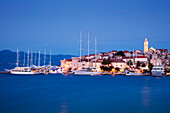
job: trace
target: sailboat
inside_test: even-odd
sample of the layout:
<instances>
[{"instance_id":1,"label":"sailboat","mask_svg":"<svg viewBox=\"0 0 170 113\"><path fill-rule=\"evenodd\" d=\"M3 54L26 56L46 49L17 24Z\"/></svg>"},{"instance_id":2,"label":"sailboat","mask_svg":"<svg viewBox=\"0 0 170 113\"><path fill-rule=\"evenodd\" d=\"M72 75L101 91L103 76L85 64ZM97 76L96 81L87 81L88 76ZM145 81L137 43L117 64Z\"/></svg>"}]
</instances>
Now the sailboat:
<instances>
[{"instance_id":1,"label":"sailboat","mask_svg":"<svg viewBox=\"0 0 170 113\"><path fill-rule=\"evenodd\" d=\"M18 47L17 50L17 60L16 67L15 68L10 70L10 72L9 70L10 74L16 74L17 75L22 74L20 75L25 74L31 75L40 74L39 70L36 70L36 69L29 66L29 49L28 52L28 58L27 67L19 67L19 57L18 53L19 55L18 51ZM24 66L25 64L25 56L24 58Z\"/></svg>"},{"instance_id":2,"label":"sailboat","mask_svg":"<svg viewBox=\"0 0 170 113\"><path fill-rule=\"evenodd\" d=\"M77 70L73 71L73 74L76 75L99 75L102 73L100 72L99 72L95 69L97 68L90 67L89 63L90 65L89 58L89 36L90 36L88 31L88 67L85 67L80 70ZM80 33L80 69L81 67L81 41L82 35L80 31ZM96 44L96 38L95 40L95 46ZM96 53L96 47L95 49L95 55ZM96 61L96 58L95 59Z\"/></svg>"}]
</instances>

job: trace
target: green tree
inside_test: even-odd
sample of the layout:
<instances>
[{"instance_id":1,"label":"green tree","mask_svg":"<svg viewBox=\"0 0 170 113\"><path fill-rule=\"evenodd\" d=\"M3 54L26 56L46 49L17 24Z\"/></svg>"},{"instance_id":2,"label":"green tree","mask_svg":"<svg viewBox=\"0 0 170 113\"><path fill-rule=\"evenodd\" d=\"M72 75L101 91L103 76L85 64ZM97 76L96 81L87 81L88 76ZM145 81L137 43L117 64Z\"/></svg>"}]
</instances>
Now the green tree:
<instances>
[{"instance_id":1,"label":"green tree","mask_svg":"<svg viewBox=\"0 0 170 113\"><path fill-rule=\"evenodd\" d=\"M111 71L114 67L113 66L109 66L109 71Z\"/></svg>"},{"instance_id":2,"label":"green tree","mask_svg":"<svg viewBox=\"0 0 170 113\"><path fill-rule=\"evenodd\" d=\"M101 66L101 68L100 66L101 70L106 71L110 71L115 67L111 66L107 67L108 66Z\"/></svg>"},{"instance_id":3,"label":"green tree","mask_svg":"<svg viewBox=\"0 0 170 113\"><path fill-rule=\"evenodd\" d=\"M120 71L120 68L116 67L115 69L116 71Z\"/></svg>"},{"instance_id":4,"label":"green tree","mask_svg":"<svg viewBox=\"0 0 170 113\"><path fill-rule=\"evenodd\" d=\"M168 71L168 68L164 68L164 70L165 76Z\"/></svg>"},{"instance_id":5,"label":"green tree","mask_svg":"<svg viewBox=\"0 0 170 113\"><path fill-rule=\"evenodd\" d=\"M136 66L139 67L141 66L141 62L139 61L138 60Z\"/></svg>"},{"instance_id":6,"label":"green tree","mask_svg":"<svg viewBox=\"0 0 170 113\"><path fill-rule=\"evenodd\" d=\"M149 63L148 66L150 72L150 74L153 67L153 64L151 63Z\"/></svg>"},{"instance_id":7,"label":"green tree","mask_svg":"<svg viewBox=\"0 0 170 113\"><path fill-rule=\"evenodd\" d=\"M114 55L118 55L125 56L123 52L124 51L119 51Z\"/></svg>"},{"instance_id":8,"label":"green tree","mask_svg":"<svg viewBox=\"0 0 170 113\"><path fill-rule=\"evenodd\" d=\"M127 65L133 65L133 63L130 59L127 63Z\"/></svg>"},{"instance_id":9,"label":"green tree","mask_svg":"<svg viewBox=\"0 0 170 113\"><path fill-rule=\"evenodd\" d=\"M107 59L105 59L102 61L102 65L108 65L108 68L111 63L110 58Z\"/></svg>"},{"instance_id":10,"label":"green tree","mask_svg":"<svg viewBox=\"0 0 170 113\"><path fill-rule=\"evenodd\" d=\"M70 73L72 68L71 69L71 66L68 70Z\"/></svg>"},{"instance_id":11,"label":"green tree","mask_svg":"<svg viewBox=\"0 0 170 113\"><path fill-rule=\"evenodd\" d=\"M106 71L108 71L108 67L104 66L100 66L101 70Z\"/></svg>"},{"instance_id":12,"label":"green tree","mask_svg":"<svg viewBox=\"0 0 170 113\"><path fill-rule=\"evenodd\" d=\"M142 67L146 67L146 64L144 63L142 63Z\"/></svg>"}]
</instances>

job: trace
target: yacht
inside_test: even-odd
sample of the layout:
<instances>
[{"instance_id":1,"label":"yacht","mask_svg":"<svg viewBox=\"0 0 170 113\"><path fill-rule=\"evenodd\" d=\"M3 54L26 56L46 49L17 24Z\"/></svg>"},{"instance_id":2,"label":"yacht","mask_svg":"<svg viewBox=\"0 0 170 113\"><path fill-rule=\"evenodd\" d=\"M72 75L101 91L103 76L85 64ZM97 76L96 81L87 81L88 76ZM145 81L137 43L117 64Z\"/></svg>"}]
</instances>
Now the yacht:
<instances>
[{"instance_id":1,"label":"yacht","mask_svg":"<svg viewBox=\"0 0 170 113\"><path fill-rule=\"evenodd\" d=\"M29 67L15 67L15 68L10 70L10 72L9 70L10 74L26 74L31 75L40 74L39 70Z\"/></svg>"},{"instance_id":2,"label":"yacht","mask_svg":"<svg viewBox=\"0 0 170 113\"><path fill-rule=\"evenodd\" d=\"M103 73L96 70L98 69L94 68L86 67L88 68L82 68L81 70L77 70L73 71L73 74L76 75L99 75Z\"/></svg>"},{"instance_id":3,"label":"yacht","mask_svg":"<svg viewBox=\"0 0 170 113\"><path fill-rule=\"evenodd\" d=\"M48 70L50 71L47 73L52 74L62 74L67 72L61 67L54 67Z\"/></svg>"},{"instance_id":4,"label":"yacht","mask_svg":"<svg viewBox=\"0 0 170 113\"><path fill-rule=\"evenodd\" d=\"M163 67L161 66L157 66L159 67L153 67L151 71L152 72L152 76L159 77L161 77L163 73Z\"/></svg>"},{"instance_id":5,"label":"yacht","mask_svg":"<svg viewBox=\"0 0 170 113\"><path fill-rule=\"evenodd\" d=\"M89 31L88 34L88 67L83 67L82 69L78 70L74 70L71 72L75 75L99 75L103 73L101 72L100 71L95 68L97 67L90 67L89 63L90 65L89 56ZM97 49L96 51L97 45L97 39L95 36L95 63L96 61L96 55ZM81 31L80 33L80 64L81 62ZM81 64L80 67L81 69Z\"/></svg>"}]
</instances>

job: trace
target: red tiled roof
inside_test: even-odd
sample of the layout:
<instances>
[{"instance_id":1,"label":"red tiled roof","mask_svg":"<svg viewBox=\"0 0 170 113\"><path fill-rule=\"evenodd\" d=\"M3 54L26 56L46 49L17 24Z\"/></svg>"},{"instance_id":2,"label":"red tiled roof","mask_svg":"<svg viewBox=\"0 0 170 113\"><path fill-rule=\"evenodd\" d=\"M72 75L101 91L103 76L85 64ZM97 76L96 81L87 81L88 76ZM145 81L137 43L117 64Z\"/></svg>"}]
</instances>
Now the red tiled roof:
<instances>
[{"instance_id":1,"label":"red tiled roof","mask_svg":"<svg viewBox=\"0 0 170 113\"><path fill-rule=\"evenodd\" d=\"M88 59L82 59L81 62L83 61L88 62ZM80 61L81 60L77 61L80 62ZM90 63L90 58L89 61Z\"/></svg>"},{"instance_id":2,"label":"red tiled roof","mask_svg":"<svg viewBox=\"0 0 170 113\"><path fill-rule=\"evenodd\" d=\"M114 55L114 57L123 57L120 55Z\"/></svg>"},{"instance_id":3,"label":"red tiled roof","mask_svg":"<svg viewBox=\"0 0 170 113\"><path fill-rule=\"evenodd\" d=\"M90 56L95 56L95 54L90 54Z\"/></svg>"},{"instance_id":4,"label":"red tiled roof","mask_svg":"<svg viewBox=\"0 0 170 113\"><path fill-rule=\"evenodd\" d=\"M136 53L138 51L143 52L140 50L136 50Z\"/></svg>"},{"instance_id":5,"label":"red tiled roof","mask_svg":"<svg viewBox=\"0 0 170 113\"><path fill-rule=\"evenodd\" d=\"M130 53L130 52L126 50L124 51L122 52L124 53Z\"/></svg>"},{"instance_id":6,"label":"red tiled roof","mask_svg":"<svg viewBox=\"0 0 170 113\"><path fill-rule=\"evenodd\" d=\"M168 49L158 49L156 50L164 51L168 52Z\"/></svg>"},{"instance_id":7,"label":"red tiled roof","mask_svg":"<svg viewBox=\"0 0 170 113\"><path fill-rule=\"evenodd\" d=\"M111 52L118 52L116 50L112 50Z\"/></svg>"},{"instance_id":8,"label":"red tiled roof","mask_svg":"<svg viewBox=\"0 0 170 113\"><path fill-rule=\"evenodd\" d=\"M112 62L116 62L127 63L121 59L113 59L109 60Z\"/></svg>"},{"instance_id":9,"label":"red tiled roof","mask_svg":"<svg viewBox=\"0 0 170 113\"><path fill-rule=\"evenodd\" d=\"M140 58L148 58L144 56L138 56L136 57L122 57L122 59L127 59Z\"/></svg>"},{"instance_id":10,"label":"red tiled roof","mask_svg":"<svg viewBox=\"0 0 170 113\"><path fill-rule=\"evenodd\" d=\"M107 56L108 57L110 56L108 55L100 55L103 57Z\"/></svg>"},{"instance_id":11,"label":"red tiled roof","mask_svg":"<svg viewBox=\"0 0 170 113\"><path fill-rule=\"evenodd\" d=\"M134 57L137 58L148 58L144 56L136 56L138 57Z\"/></svg>"},{"instance_id":12,"label":"red tiled roof","mask_svg":"<svg viewBox=\"0 0 170 113\"><path fill-rule=\"evenodd\" d=\"M72 61L72 59L68 59L65 61Z\"/></svg>"}]
</instances>

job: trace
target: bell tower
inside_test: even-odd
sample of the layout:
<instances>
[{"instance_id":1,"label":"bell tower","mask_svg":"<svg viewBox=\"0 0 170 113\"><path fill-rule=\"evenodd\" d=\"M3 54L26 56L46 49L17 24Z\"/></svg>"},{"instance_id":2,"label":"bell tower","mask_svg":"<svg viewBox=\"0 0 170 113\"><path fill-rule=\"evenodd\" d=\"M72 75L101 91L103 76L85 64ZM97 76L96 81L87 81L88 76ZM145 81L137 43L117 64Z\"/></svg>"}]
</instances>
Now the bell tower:
<instances>
[{"instance_id":1,"label":"bell tower","mask_svg":"<svg viewBox=\"0 0 170 113\"><path fill-rule=\"evenodd\" d=\"M148 43L147 38L146 36L144 43L144 53L148 51Z\"/></svg>"}]
</instances>

